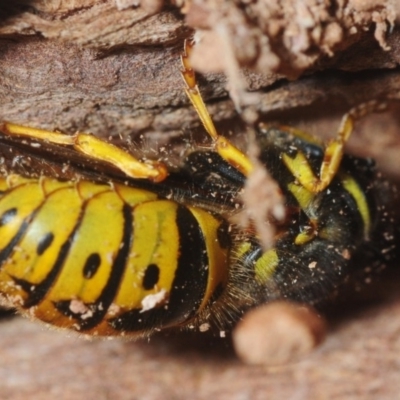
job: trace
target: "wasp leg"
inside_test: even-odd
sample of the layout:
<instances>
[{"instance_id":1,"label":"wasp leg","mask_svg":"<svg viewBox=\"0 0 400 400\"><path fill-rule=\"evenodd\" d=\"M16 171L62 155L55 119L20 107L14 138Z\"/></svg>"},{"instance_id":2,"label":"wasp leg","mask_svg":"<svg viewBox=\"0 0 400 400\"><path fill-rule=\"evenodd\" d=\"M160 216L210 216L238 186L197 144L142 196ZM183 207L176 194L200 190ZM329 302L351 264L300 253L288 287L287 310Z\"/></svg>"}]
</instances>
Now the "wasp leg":
<instances>
[{"instance_id":1,"label":"wasp leg","mask_svg":"<svg viewBox=\"0 0 400 400\"><path fill-rule=\"evenodd\" d=\"M212 138L216 152L226 161L246 176L252 171L253 165L248 157L231 143L226 137L219 135L203 101L197 85L194 70L190 67L189 56L194 44L190 41L186 40L185 42L184 53L181 57L183 67L182 74L183 79L186 85L185 92L192 103L204 127L211 138Z\"/></svg>"},{"instance_id":2,"label":"wasp leg","mask_svg":"<svg viewBox=\"0 0 400 400\"><path fill-rule=\"evenodd\" d=\"M70 146L82 153L97 160L111 164L123 172L130 177L140 179L146 179L158 182L164 180L168 174L166 168L162 163L154 162L142 162L123 150L92 135L82 133L78 133L72 136L66 135L61 133L27 127L5 122L0 126L0 130L5 134L12 136L25 137L35 140L45 141L54 144Z\"/></svg>"},{"instance_id":3,"label":"wasp leg","mask_svg":"<svg viewBox=\"0 0 400 400\"><path fill-rule=\"evenodd\" d=\"M282 157L284 163L301 185L311 192L316 193L321 192L329 186L336 174L340 166L343 155L345 142L347 142L353 130L355 121L369 113L382 111L386 109L387 103L374 100L355 107L346 114L343 117L336 136L325 148L324 155L319 174L319 177L315 175L305 155L300 151L293 157L285 153ZM302 137L304 133L300 131L291 129L291 133ZM315 143L315 139L311 141Z\"/></svg>"}]
</instances>

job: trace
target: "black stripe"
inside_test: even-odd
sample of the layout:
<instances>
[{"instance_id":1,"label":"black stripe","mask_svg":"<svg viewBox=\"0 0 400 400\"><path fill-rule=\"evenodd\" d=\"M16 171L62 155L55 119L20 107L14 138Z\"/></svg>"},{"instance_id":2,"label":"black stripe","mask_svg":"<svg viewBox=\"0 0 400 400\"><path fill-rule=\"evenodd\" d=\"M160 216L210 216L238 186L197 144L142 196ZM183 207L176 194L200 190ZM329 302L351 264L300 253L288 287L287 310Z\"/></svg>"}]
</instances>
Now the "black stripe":
<instances>
[{"instance_id":1,"label":"black stripe","mask_svg":"<svg viewBox=\"0 0 400 400\"><path fill-rule=\"evenodd\" d=\"M18 231L10 241L0 252L0 269L2 268L3 264L12 254L14 249L25 234L29 226L36 215L44 203L46 199L43 200L33 212L24 219ZM16 217L17 213L17 209L11 208L3 213L1 217L1 224L4 225L10 222L10 220Z\"/></svg>"},{"instance_id":2,"label":"black stripe","mask_svg":"<svg viewBox=\"0 0 400 400\"><path fill-rule=\"evenodd\" d=\"M197 181L203 181L208 183L212 182L212 175L216 174L228 181L231 189L239 190L244 184L246 179L244 175L222 158L218 153L209 151L194 151L188 155L185 161L185 168L189 170L192 180Z\"/></svg>"},{"instance_id":3,"label":"black stripe","mask_svg":"<svg viewBox=\"0 0 400 400\"><path fill-rule=\"evenodd\" d=\"M138 331L161 328L180 324L190 319L196 314L205 294L209 274L208 265L208 257L204 235L196 219L186 207L178 205L176 222L179 232L179 236L180 240L178 265L167 305L163 304L150 310L143 312L139 309L133 309L116 318L110 320L110 324L114 329L124 331Z\"/></svg>"},{"instance_id":4,"label":"black stripe","mask_svg":"<svg viewBox=\"0 0 400 400\"><path fill-rule=\"evenodd\" d=\"M178 265L169 302L170 316L169 315L170 322L180 322L182 320L191 318L197 311L203 299L206 290L209 274L208 263L209 263L204 234L201 229L198 222L190 211L185 207L179 206L177 210L177 224L179 231L179 236L180 240ZM185 319L182 314L185 314Z\"/></svg>"},{"instance_id":5,"label":"black stripe","mask_svg":"<svg viewBox=\"0 0 400 400\"><path fill-rule=\"evenodd\" d=\"M226 220L222 220L217 230L217 237L218 243L222 249L227 249L231 248L232 244L232 239L230 233L230 228L229 224Z\"/></svg>"},{"instance_id":6,"label":"black stripe","mask_svg":"<svg viewBox=\"0 0 400 400\"><path fill-rule=\"evenodd\" d=\"M56 260L50 271L44 279L38 284L33 284L28 281L14 278L16 282L24 287L24 285L29 285L28 298L24 304L24 308L27 308L35 306L41 302L45 297L59 274L62 268L70 250L74 237L82 222L85 206L82 206L77 222L73 230L67 239L61 247Z\"/></svg>"},{"instance_id":7,"label":"black stripe","mask_svg":"<svg viewBox=\"0 0 400 400\"><path fill-rule=\"evenodd\" d=\"M122 211L124 219L123 234L121 245L118 253L114 261L108 281L95 303L88 305L93 312L92 316L88 318L79 320L80 328L81 331L92 329L101 322L107 312L109 307L113 302L120 285L127 263L133 238L133 223L132 210L130 206L124 203Z\"/></svg>"},{"instance_id":8,"label":"black stripe","mask_svg":"<svg viewBox=\"0 0 400 400\"><path fill-rule=\"evenodd\" d=\"M19 242L26 232L30 225L32 220L37 212L36 210L35 212L31 214L26 218L23 221L18 231L11 240L0 252L0 270L3 266L3 263L10 257L15 247Z\"/></svg>"}]
</instances>

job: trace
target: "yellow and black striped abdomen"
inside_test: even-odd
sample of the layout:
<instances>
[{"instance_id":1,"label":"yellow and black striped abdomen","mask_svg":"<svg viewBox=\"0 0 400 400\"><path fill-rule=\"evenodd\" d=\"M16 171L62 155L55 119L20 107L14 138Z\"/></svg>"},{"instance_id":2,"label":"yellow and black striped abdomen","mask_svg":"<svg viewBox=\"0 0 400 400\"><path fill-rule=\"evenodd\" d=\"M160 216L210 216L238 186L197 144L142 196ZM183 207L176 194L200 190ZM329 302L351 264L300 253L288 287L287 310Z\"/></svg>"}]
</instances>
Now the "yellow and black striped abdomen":
<instances>
[{"instance_id":1,"label":"yellow and black striped abdomen","mask_svg":"<svg viewBox=\"0 0 400 400\"><path fill-rule=\"evenodd\" d=\"M227 277L227 253L219 244L221 220L201 209L181 205L173 201L160 199L151 191L119 185L96 184L88 181L62 182L50 178L26 179L16 174L0 181L2 193L0 200L0 290L10 301L33 316L57 326L100 335L129 334L186 323L205 307L216 290L225 284Z\"/></svg>"},{"instance_id":2,"label":"yellow and black striped abdomen","mask_svg":"<svg viewBox=\"0 0 400 400\"><path fill-rule=\"evenodd\" d=\"M383 246L390 247L393 236L390 228L391 214L385 211L385 202L381 195L381 187L372 161L344 155L340 168L327 188L319 192L312 192L302 185L282 161L283 155L288 154L294 157L298 152L307 155L307 161L311 169L317 174L324 156L323 148L316 144L290 134L283 130L273 127L260 131L261 160L279 184L282 192L285 196L286 219L278 229L274 248L264 252L255 244L249 245L241 250L241 261L246 265L248 260L254 264L255 278L260 284L261 302L281 298L289 299L315 305L322 304L351 276L360 275L364 264L357 265L352 259L364 253L372 258L381 253Z\"/></svg>"}]
</instances>

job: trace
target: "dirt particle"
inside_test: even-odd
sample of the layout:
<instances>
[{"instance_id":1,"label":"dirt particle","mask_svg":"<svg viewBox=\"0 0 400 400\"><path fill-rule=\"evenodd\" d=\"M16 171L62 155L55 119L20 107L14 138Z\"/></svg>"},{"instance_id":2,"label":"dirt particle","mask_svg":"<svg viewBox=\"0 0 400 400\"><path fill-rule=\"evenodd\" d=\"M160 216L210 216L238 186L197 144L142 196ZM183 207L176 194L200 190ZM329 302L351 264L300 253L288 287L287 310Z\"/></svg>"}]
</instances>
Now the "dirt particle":
<instances>
[{"instance_id":1,"label":"dirt particle","mask_svg":"<svg viewBox=\"0 0 400 400\"><path fill-rule=\"evenodd\" d=\"M283 301L272 303L262 306L247 313L235 329L233 333L233 341L236 353L241 360L248 364L276 365L295 361L311 352L315 347L323 341L326 333L326 323L312 308Z\"/></svg>"}]
</instances>

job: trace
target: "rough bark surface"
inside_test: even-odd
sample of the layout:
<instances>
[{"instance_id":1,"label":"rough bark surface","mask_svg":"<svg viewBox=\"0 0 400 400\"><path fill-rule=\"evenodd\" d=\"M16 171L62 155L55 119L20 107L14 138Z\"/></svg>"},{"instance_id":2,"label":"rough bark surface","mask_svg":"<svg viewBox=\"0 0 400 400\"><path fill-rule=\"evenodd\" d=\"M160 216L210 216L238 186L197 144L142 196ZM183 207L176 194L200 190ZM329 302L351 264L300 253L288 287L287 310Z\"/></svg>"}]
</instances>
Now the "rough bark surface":
<instances>
[{"instance_id":1,"label":"rough bark surface","mask_svg":"<svg viewBox=\"0 0 400 400\"><path fill-rule=\"evenodd\" d=\"M325 137L334 135L342 115L353 105L378 97L400 98L400 30L396 24L397 2L388 0L344 1L258 0L254 1L202 0L166 2L159 0L78 0L72 1L16 0L0 7L0 119L73 133L79 129L105 137L129 137L142 134L159 144L184 135L201 124L185 96L179 71L184 39L194 34L200 39L193 55L193 65L205 74L199 77L200 88L219 127L240 136L243 125L235 110L242 109L244 118L257 112L261 119L291 124ZM385 300L369 308L351 312L338 311L341 316L323 346L304 361L279 368L248 367L237 361L226 341L211 341L197 337L157 338L151 342L95 341L89 342L41 327L19 318L0 320L2 359L0 374L2 378L1 395L2 399L49 398L188 399L216 398L239 399L288 398L311 399L392 399L398 397L400 310L399 289L398 279L389 278L383 287ZM380 167L395 179L400 178L399 106L395 104L387 112L365 118L347 147L350 152L376 158Z\"/></svg>"},{"instance_id":2,"label":"rough bark surface","mask_svg":"<svg viewBox=\"0 0 400 400\"><path fill-rule=\"evenodd\" d=\"M125 136L139 133L179 135L183 129L200 123L185 97L179 71L183 40L194 33L189 27L198 28L203 39L195 49L193 66L226 73L209 75L199 83L205 98L214 100L210 110L217 122L235 116L235 106L226 93L228 87L237 105L250 102L268 118L269 113L328 102L332 99L345 106L339 112L358 102L381 95L398 95L396 71L380 82L381 70L394 69L398 64L399 34L397 28L389 35L384 28L394 23L395 6L388 1L350 2L344 6L341 2L316 5L313 0L302 6L294 1L268 2L259 1L245 8L245 13L239 14L240 2L208 1L187 2L184 6L188 23L176 7L168 6L153 14L147 10L152 7L126 7L130 2L77 0L73 2L29 0L15 1L9 8L2 6L0 75L0 118L73 133L77 130L85 130L101 136ZM324 74L289 83L285 78L332 68L353 72L337 75L327 81ZM330 24L342 26L342 33L328 47L327 38ZM354 71L373 70L364 80ZM258 92L248 97L243 88ZM303 16L307 9L310 14L306 25ZM238 70L239 66L247 67L243 76ZM237 31L245 33L243 39L235 30L231 32L233 25ZM241 54L252 49L251 55Z\"/></svg>"}]
</instances>

